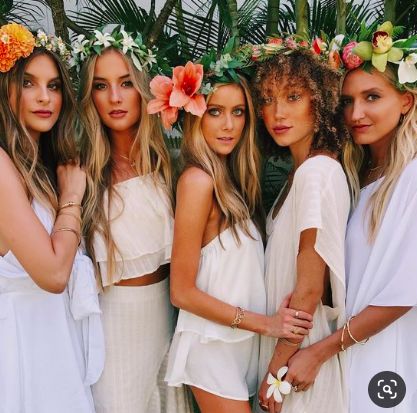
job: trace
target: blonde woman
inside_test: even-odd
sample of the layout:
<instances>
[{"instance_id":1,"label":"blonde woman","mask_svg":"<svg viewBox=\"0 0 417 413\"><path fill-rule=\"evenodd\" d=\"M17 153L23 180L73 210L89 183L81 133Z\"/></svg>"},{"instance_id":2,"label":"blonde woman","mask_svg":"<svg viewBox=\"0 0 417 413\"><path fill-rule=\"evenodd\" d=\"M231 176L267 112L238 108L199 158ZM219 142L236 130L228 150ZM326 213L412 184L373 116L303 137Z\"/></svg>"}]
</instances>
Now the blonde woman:
<instances>
[{"instance_id":1,"label":"blonde woman","mask_svg":"<svg viewBox=\"0 0 417 413\"><path fill-rule=\"evenodd\" d=\"M168 276L172 242L173 216L170 198L171 190L171 174L169 156L164 144L161 128L157 118L148 115L146 109L149 98L149 82L146 70L135 63L141 56L128 49L125 54L116 41L110 45L102 44L99 56L92 47L85 59L80 77L80 106L84 128L81 143L81 151L86 168L88 185L85 206L85 231L87 248L96 264L97 276L103 290L100 299L102 309L106 348L106 361L103 374L93 389L96 412L138 413L185 412L189 409L183 393L169 389L163 381L166 357L174 327L174 312L169 300ZM131 35L116 30L112 35L97 32L89 44L99 42L100 36L115 39ZM150 64L152 56L148 55L142 65Z\"/></svg>"},{"instance_id":2,"label":"blonde woman","mask_svg":"<svg viewBox=\"0 0 417 413\"><path fill-rule=\"evenodd\" d=\"M354 210L349 220L346 241L347 306L347 323L331 336L297 353L290 361L287 377L309 387L322 363L330 357L349 348L348 385L350 396L349 409L350 413L376 413L383 410L388 412L411 413L415 411L417 378L414 344L417 339L416 327L417 321L417 264L415 258L415 244L417 205L417 85L417 77L408 76L407 68L389 64L385 67L373 67L365 72L362 59L372 59L372 55L364 55L354 42L344 48L344 62L348 71L343 82L342 97L345 119L353 140L345 154L345 162L354 196ZM391 37L392 24L386 23L378 28L377 36ZM401 377L406 387L400 383L400 379L394 373ZM375 52L370 42L368 50ZM404 48L403 54L412 52ZM379 64L375 58L372 63Z\"/></svg>"},{"instance_id":3,"label":"blonde woman","mask_svg":"<svg viewBox=\"0 0 417 413\"><path fill-rule=\"evenodd\" d=\"M0 27L0 45L2 52L0 63L0 199L0 389L0 412L55 413L94 413L90 385L97 380L102 370L104 354L96 286L91 261L76 250L81 238L81 206L86 184L86 175L76 161L77 155L74 138L75 102L65 60L69 52L61 42L40 31L36 38L22 26L12 23Z\"/></svg>"},{"instance_id":4,"label":"blonde woman","mask_svg":"<svg viewBox=\"0 0 417 413\"><path fill-rule=\"evenodd\" d=\"M202 413L251 412L249 399L256 391L259 344L259 333L274 336L297 337L291 331L295 324L299 326L298 338L307 333L311 326L309 321L294 318L295 311L282 308L280 312L270 317L265 316L265 293L263 269L264 254L261 234L257 226L259 222L260 192L258 176L259 154L255 142L255 116L251 98L246 81L240 76L238 82L216 83L216 76L208 81L215 86L206 98L198 92L203 79L203 66L189 62L186 66L174 68L172 91L169 97L169 104L185 108L184 135L182 153L185 165L177 186L174 238L171 269L171 301L181 309L171 349L166 379L171 386L190 385ZM169 84L169 79L156 78L153 89L158 89L156 84ZM300 312L300 318L312 318Z\"/></svg>"}]
</instances>

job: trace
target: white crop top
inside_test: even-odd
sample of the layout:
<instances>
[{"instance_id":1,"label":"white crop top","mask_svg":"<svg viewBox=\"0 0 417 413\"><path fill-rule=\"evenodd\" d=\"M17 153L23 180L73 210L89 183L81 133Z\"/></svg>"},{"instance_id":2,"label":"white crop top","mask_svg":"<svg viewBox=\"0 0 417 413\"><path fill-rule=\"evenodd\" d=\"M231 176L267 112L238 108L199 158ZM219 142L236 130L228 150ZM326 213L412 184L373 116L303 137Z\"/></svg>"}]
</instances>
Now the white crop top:
<instances>
[{"instance_id":1,"label":"white crop top","mask_svg":"<svg viewBox=\"0 0 417 413\"><path fill-rule=\"evenodd\" d=\"M173 237L173 216L169 198L166 192L161 178L155 179L152 174L132 178L113 185L119 195L114 194L110 208L110 226L111 234L117 248L115 252L115 274L108 274L107 267L108 258L106 244L101 234L96 232L94 236L94 246L95 256L100 268L103 287L109 286L123 279L134 278L154 272L162 265L170 262ZM108 193L106 190L103 200L103 206L106 216L109 217L108 204Z\"/></svg>"}]
</instances>

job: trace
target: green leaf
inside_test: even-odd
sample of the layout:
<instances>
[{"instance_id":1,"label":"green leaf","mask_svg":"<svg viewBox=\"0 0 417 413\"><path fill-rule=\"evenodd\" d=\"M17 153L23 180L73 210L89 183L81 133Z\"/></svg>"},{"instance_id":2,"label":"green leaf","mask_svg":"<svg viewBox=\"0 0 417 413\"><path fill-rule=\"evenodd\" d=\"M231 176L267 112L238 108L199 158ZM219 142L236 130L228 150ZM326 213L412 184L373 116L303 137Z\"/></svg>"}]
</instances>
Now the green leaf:
<instances>
[{"instance_id":1,"label":"green leaf","mask_svg":"<svg viewBox=\"0 0 417 413\"><path fill-rule=\"evenodd\" d=\"M232 53L234 48L235 42L235 37L231 37L226 44L222 52L222 54Z\"/></svg>"},{"instance_id":2,"label":"green leaf","mask_svg":"<svg viewBox=\"0 0 417 413\"><path fill-rule=\"evenodd\" d=\"M93 45L92 47L96 54L101 55L102 47L103 46L97 45Z\"/></svg>"}]
</instances>

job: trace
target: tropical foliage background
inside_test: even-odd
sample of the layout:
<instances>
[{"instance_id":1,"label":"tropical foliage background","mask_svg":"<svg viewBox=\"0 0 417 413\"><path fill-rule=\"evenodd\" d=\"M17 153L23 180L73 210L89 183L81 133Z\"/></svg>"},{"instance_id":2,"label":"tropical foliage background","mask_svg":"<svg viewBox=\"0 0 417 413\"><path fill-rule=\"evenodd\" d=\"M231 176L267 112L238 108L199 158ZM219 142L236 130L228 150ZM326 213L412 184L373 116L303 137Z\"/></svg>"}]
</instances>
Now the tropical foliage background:
<instances>
[{"instance_id":1,"label":"tropical foliage background","mask_svg":"<svg viewBox=\"0 0 417 413\"><path fill-rule=\"evenodd\" d=\"M1 0L0 5L0 24L12 21L22 23L33 29L39 28L39 22L48 7L51 11L55 32L68 42L70 38L80 34L89 34L96 28L108 25L123 24L127 31L140 31L147 45L157 45L161 56L166 56L172 65L181 64L190 59L196 59L209 49L222 50L229 38L234 35L238 43L262 43L268 35L276 34L295 33L310 39L321 35L322 31L331 36L336 34L356 32L362 22L391 20L395 25L405 26L405 35L417 34L417 0L224 0L164 0L162 9L157 12L156 0L81 0L43 0L34 0L30 2L17 0ZM265 207L268 209L284 181L290 165L280 159L270 158L264 160L263 175L263 183ZM178 139L167 140L172 148L178 148ZM70 11L75 6L80 7L78 12Z\"/></svg>"}]
</instances>

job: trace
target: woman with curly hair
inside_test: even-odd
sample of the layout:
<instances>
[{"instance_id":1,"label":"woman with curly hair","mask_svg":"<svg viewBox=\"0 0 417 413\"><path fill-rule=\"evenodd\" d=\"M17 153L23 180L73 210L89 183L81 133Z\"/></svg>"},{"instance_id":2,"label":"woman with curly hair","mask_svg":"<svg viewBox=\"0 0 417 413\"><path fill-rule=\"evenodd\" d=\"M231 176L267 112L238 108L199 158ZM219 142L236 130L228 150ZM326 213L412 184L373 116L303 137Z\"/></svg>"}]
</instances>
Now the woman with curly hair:
<instances>
[{"instance_id":1,"label":"woman with curly hair","mask_svg":"<svg viewBox=\"0 0 417 413\"><path fill-rule=\"evenodd\" d=\"M345 120L353 139L348 145L344 153L344 161L354 197L354 209L348 223L346 241L346 262L347 296L346 302L347 322L332 335L297 354L291 362L289 374L304 386L310 386L323 363L348 349L348 364L349 412L354 413L376 413L382 411L408 413L414 412L416 407L417 359L414 344L417 339L417 262L415 256L415 242L417 226L417 76L412 72L408 75L407 70L413 68L405 61L412 50L403 49L405 57L399 66L390 64L385 67L364 69L356 55L356 67L350 68L345 77L342 88L342 99ZM375 400L367 390L372 379L375 384ZM393 26L389 23L384 23L378 33Z\"/></svg>"},{"instance_id":2,"label":"woman with curly hair","mask_svg":"<svg viewBox=\"0 0 417 413\"><path fill-rule=\"evenodd\" d=\"M90 385L96 382L101 373L104 359L104 348L94 271L91 261L78 248L81 238L81 204L86 186L86 174L77 161L74 125L77 111L71 82L62 52L66 50L63 44L59 50L53 40L41 31L36 39L27 29L15 23L0 27L0 40L2 51L0 59L0 268L0 390L0 412L53 413L93 413L94 409Z\"/></svg>"},{"instance_id":3,"label":"woman with curly hair","mask_svg":"<svg viewBox=\"0 0 417 413\"><path fill-rule=\"evenodd\" d=\"M340 161L340 156L347 136L338 111L340 75L307 49L286 50L259 64L254 81L254 87L260 114L266 129L281 153L289 151L292 157L293 169L267 217L266 279L267 297L267 314L274 313L285 296L292 293L289 308L313 314L313 326L308 335L297 340L261 337L259 373L259 408L271 412L319 412L346 412L346 400L343 382L343 360L335 356L328 360L322 367L313 386L308 389L300 382L286 378L287 383L283 382L289 360L298 350L326 337L343 324L345 315L344 239L350 204L348 184Z\"/></svg>"}]
</instances>

